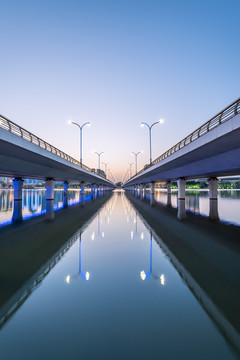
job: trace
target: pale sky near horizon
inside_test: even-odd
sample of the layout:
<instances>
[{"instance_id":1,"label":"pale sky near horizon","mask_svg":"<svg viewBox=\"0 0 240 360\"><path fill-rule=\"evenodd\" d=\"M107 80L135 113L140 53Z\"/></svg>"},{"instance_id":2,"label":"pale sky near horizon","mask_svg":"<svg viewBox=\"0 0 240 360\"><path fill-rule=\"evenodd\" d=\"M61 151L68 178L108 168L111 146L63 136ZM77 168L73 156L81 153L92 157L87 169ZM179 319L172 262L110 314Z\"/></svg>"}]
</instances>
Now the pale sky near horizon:
<instances>
[{"instance_id":1,"label":"pale sky near horizon","mask_svg":"<svg viewBox=\"0 0 240 360\"><path fill-rule=\"evenodd\" d=\"M92 151L103 152L102 161L108 163L117 181L122 179L129 162L135 162L131 152L145 151L138 158L138 170L149 162L149 146L148 129L140 127L141 121L152 123L161 118L165 120L164 124L154 126L152 136L153 159L169 148L207 120L239 97L240 74L239 70L240 56L239 38L240 32L240 0L205 0L201 1L109 0L56 0L26 1L0 0L1 27L0 38L1 53L0 68L0 113L25 128L79 160L79 136L77 128L67 124L67 120L83 123L89 120L92 126L83 130L83 163L97 169L97 157Z\"/></svg>"}]
</instances>

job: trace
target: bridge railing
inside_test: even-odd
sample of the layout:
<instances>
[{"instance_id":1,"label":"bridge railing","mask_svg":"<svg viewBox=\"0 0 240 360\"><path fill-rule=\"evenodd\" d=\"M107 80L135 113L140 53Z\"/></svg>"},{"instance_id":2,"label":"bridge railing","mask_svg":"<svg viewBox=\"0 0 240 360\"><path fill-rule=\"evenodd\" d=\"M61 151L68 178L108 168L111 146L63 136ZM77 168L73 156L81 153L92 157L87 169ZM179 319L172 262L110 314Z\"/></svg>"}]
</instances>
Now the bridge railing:
<instances>
[{"instance_id":1,"label":"bridge railing","mask_svg":"<svg viewBox=\"0 0 240 360\"><path fill-rule=\"evenodd\" d=\"M94 173L103 178L106 179L103 175L100 174L96 171L83 164L82 164L77 160L68 155L62 151L55 147L38 137L27 130L21 127L15 123L5 117L1 115L0 116L0 128L4 128L3 129L8 131L15 135L20 137L46 150L74 164L83 168L84 169Z\"/></svg>"},{"instance_id":2,"label":"bridge railing","mask_svg":"<svg viewBox=\"0 0 240 360\"><path fill-rule=\"evenodd\" d=\"M239 98L231 104L194 131L182 140L173 146L153 161L151 164L147 165L136 174L130 179L128 181L145 171L147 169L160 162L170 156L199 138L232 118L233 117L240 113L240 98Z\"/></svg>"}]
</instances>

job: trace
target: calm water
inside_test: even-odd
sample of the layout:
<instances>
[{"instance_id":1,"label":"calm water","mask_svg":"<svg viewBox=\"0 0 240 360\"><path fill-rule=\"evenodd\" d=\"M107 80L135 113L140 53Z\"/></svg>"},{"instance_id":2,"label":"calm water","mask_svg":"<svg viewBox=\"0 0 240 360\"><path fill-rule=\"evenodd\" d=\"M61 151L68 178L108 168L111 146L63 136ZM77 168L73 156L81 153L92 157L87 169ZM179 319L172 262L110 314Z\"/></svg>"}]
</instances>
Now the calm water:
<instances>
[{"instance_id":1,"label":"calm water","mask_svg":"<svg viewBox=\"0 0 240 360\"><path fill-rule=\"evenodd\" d=\"M213 305L208 315L193 289L198 286L191 283L191 274L185 275L183 269L180 275L173 260L165 250L161 240L143 220L122 191L117 191L84 230L80 230L70 239L65 240L72 243L68 250L45 277L41 283L5 323L0 330L0 339L1 359L134 359L208 359L229 360L238 357L214 320L216 310ZM240 201L229 196L229 203ZM220 196L220 201L225 199Z\"/></svg>"}]
</instances>

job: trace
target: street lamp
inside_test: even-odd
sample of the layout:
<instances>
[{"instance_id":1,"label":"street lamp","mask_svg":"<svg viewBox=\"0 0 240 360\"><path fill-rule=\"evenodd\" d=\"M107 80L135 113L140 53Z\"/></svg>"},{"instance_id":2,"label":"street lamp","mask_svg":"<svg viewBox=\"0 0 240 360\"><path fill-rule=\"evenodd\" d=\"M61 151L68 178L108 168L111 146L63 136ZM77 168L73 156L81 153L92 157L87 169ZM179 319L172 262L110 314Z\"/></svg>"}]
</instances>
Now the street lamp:
<instances>
[{"instance_id":1,"label":"street lamp","mask_svg":"<svg viewBox=\"0 0 240 360\"><path fill-rule=\"evenodd\" d=\"M133 163L128 163L130 167L130 179L132 176L131 168L133 164Z\"/></svg>"},{"instance_id":2,"label":"street lamp","mask_svg":"<svg viewBox=\"0 0 240 360\"><path fill-rule=\"evenodd\" d=\"M81 127L79 124L72 121L69 121L69 124L78 126L80 131L80 164L82 167L82 130L85 125L89 126L88 127L90 126L90 122L85 122Z\"/></svg>"},{"instance_id":3,"label":"street lamp","mask_svg":"<svg viewBox=\"0 0 240 360\"><path fill-rule=\"evenodd\" d=\"M105 172L107 178L107 167L109 164L110 163L106 163L102 162L103 165L105 165Z\"/></svg>"},{"instance_id":4,"label":"street lamp","mask_svg":"<svg viewBox=\"0 0 240 360\"><path fill-rule=\"evenodd\" d=\"M133 155L135 155L135 174L137 174L137 156L141 153L143 153L143 149L142 151L135 153L136 152L132 152Z\"/></svg>"},{"instance_id":5,"label":"street lamp","mask_svg":"<svg viewBox=\"0 0 240 360\"><path fill-rule=\"evenodd\" d=\"M150 149L150 165L152 162L152 152L151 137L151 131L153 126L157 124L161 124L165 121L162 119L158 120L160 121L155 122L151 125L149 125L149 124L145 122L141 122L141 125L139 126L144 127L145 124L149 129L149 133Z\"/></svg>"},{"instance_id":6,"label":"street lamp","mask_svg":"<svg viewBox=\"0 0 240 360\"><path fill-rule=\"evenodd\" d=\"M95 151L93 152L98 155L98 169L100 173L100 159L101 155L105 152L101 152L99 153Z\"/></svg>"}]
</instances>

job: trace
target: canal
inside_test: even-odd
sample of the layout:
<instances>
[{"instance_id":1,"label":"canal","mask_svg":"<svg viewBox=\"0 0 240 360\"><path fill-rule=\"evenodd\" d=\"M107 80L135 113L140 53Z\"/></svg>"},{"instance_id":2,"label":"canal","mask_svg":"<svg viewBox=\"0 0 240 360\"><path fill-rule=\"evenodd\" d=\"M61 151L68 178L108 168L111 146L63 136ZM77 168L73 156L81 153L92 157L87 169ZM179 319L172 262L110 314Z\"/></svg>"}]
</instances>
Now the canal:
<instances>
[{"instance_id":1,"label":"canal","mask_svg":"<svg viewBox=\"0 0 240 360\"><path fill-rule=\"evenodd\" d=\"M185 222L178 221L176 215L175 193L172 194L172 207L167 207L165 192L155 194L156 205L150 207L148 198L142 200L120 189L103 195L94 200L87 196L85 206L81 205L78 191L72 191L69 196L69 207L65 209L62 191L55 191L54 203L55 218L51 223L44 220L45 208L44 191L24 190L22 211L24 220L19 224L12 224L13 204L11 189L0 192L0 278L1 282L0 309L0 337L1 359L160 359L240 359L240 317L239 313L240 281L239 212L239 192L219 192L219 215L221 222L210 222L207 217L208 209L206 192L189 193L185 207L190 211Z\"/></svg>"}]
</instances>

